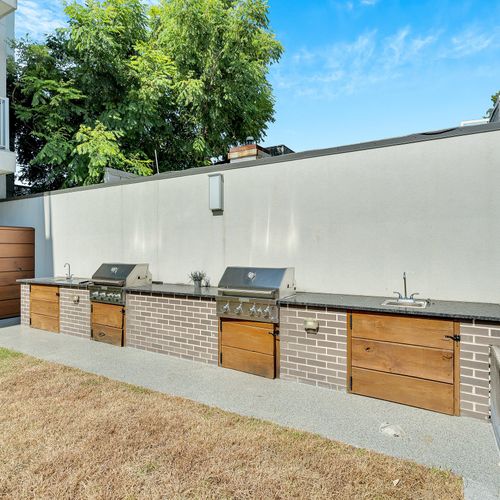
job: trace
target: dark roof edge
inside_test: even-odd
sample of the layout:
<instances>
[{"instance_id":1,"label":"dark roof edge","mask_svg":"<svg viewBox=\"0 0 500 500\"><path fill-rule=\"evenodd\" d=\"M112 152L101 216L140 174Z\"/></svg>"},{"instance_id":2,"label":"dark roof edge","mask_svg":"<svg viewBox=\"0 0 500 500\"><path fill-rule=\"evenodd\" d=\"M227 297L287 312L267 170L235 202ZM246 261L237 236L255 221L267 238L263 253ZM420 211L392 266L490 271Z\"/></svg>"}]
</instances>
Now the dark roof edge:
<instances>
[{"instance_id":1,"label":"dark roof edge","mask_svg":"<svg viewBox=\"0 0 500 500\"><path fill-rule=\"evenodd\" d=\"M500 131L500 122L495 122L478 125L459 127L421 133L336 147L312 150L273 157L234 163L220 164L203 167L196 167L184 170L165 172L151 176L128 179L115 183L104 183L57 190L3 199L0 202L12 201L73 192L105 188L172 178L226 171L257 166L340 154L416 143L496 131Z\"/></svg>"}]
</instances>

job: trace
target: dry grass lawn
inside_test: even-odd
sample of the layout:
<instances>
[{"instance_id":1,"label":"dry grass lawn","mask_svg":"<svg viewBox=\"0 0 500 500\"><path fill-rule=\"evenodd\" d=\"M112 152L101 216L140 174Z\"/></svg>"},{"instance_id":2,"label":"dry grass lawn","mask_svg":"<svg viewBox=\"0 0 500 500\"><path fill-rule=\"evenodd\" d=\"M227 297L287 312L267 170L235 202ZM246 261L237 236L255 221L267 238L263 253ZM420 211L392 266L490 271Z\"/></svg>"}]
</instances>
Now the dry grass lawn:
<instances>
[{"instance_id":1,"label":"dry grass lawn","mask_svg":"<svg viewBox=\"0 0 500 500\"><path fill-rule=\"evenodd\" d=\"M374 499L463 499L461 479L449 473L330 441L321 437L280 427L270 423L243 417L182 399L171 397L0 349L0 498L18 499L31 498L98 498L102 499L207 498L278 499L283 498Z\"/></svg>"}]
</instances>

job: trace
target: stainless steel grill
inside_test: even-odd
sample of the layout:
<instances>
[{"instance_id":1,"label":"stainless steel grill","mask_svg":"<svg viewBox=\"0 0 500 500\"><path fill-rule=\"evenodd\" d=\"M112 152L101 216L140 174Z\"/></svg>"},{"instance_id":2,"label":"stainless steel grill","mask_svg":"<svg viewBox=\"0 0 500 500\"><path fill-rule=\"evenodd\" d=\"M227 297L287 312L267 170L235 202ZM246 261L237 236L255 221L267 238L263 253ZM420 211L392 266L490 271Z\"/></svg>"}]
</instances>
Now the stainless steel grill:
<instances>
[{"instance_id":1,"label":"stainless steel grill","mask_svg":"<svg viewBox=\"0 0 500 500\"><path fill-rule=\"evenodd\" d=\"M125 292L124 288L130 286L138 286L152 283L152 279L148 264L126 264L106 263L101 265L92 277L92 283L89 287L91 301L118 304L125 304Z\"/></svg>"},{"instance_id":2,"label":"stainless steel grill","mask_svg":"<svg viewBox=\"0 0 500 500\"><path fill-rule=\"evenodd\" d=\"M218 285L217 310L218 316L222 318L231 318L274 323L279 323L279 310L277 304L278 300L295 294L294 269L289 268L227 267Z\"/></svg>"}]
</instances>

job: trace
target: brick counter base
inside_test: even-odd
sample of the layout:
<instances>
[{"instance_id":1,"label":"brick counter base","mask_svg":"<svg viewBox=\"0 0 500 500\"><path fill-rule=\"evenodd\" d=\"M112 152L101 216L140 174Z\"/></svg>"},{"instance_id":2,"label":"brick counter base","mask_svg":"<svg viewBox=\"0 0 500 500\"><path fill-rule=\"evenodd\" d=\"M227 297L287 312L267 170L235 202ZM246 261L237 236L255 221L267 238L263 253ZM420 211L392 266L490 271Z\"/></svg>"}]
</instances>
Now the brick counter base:
<instances>
[{"instance_id":1,"label":"brick counter base","mask_svg":"<svg viewBox=\"0 0 500 500\"><path fill-rule=\"evenodd\" d=\"M500 325L476 322L460 324L461 342L460 341L461 415L485 419L489 419L490 415L490 346L500 346Z\"/></svg>"},{"instance_id":2,"label":"brick counter base","mask_svg":"<svg viewBox=\"0 0 500 500\"><path fill-rule=\"evenodd\" d=\"M59 288L60 298L60 332L66 334L88 339L91 337L91 307L89 295L89 291L85 290L65 288ZM75 297L78 297L78 302L75 302Z\"/></svg>"},{"instance_id":3,"label":"brick counter base","mask_svg":"<svg viewBox=\"0 0 500 500\"><path fill-rule=\"evenodd\" d=\"M346 390L347 368L346 364L347 356L347 324L347 313L329 308L284 306L280 310L280 378L331 389ZM304 329L304 321L307 317L319 320L319 331L315 334L307 334Z\"/></svg>"},{"instance_id":4,"label":"brick counter base","mask_svg":"<svg viewBox=\"0 0 500 500\"><path fill-rule=\"evenodd\" d=\"M21 284L21 299L20 303L21 323L23 325L28 325L29 327L30 321L30 285L26 284Z\"/></svg>"},{"instance_id":5,"label":"brick counter base","mask_svg":"<svg viewBox=\"0 0 500 500\"><path fill-rule=\"evenodd\" d=\"M217 364L218 359L218 322L216 311L215 301L193 297L170 297L133 294L127 294L126 311L126 346L166 354L177 357L213 364Z\"/></svg>"}]
</instances>

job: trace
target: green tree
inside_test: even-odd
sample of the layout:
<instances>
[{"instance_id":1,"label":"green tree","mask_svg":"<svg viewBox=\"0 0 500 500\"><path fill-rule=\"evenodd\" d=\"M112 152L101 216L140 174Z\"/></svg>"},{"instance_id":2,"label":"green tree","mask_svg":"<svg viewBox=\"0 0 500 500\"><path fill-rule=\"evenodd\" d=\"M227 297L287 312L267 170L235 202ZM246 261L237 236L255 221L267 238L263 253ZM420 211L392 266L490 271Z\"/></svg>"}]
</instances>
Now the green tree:
<instances>
[{"instance_id":1,"label":"green tree","mask_svg":"<svg viewBox=\"0 0 500 500\"><path fill-rule=\"evenodd\" d=\"M491 96L492 105L487 111L485 115L485 118L489 118L491 115L497 102L500 97L500 91L497 92Z\"/></svg>"},{"instance_id":2,"label":"green tree","mask_svg":"<svg viewBox=\"0 0 500 500\"><path fill-rule=\"evenodd\" d=\"M106 165L143 175L151 175L156 151L161 172L209 164L212 159L225 155L230 145L242 142L249 135L261 140L274 114L274 101L268 75L270 65L279 60L283 49L269 28L267 0L162 0L159 5L151 7L143 0L87 0L84 4L75 2L67 5L68 26L47 36L42 44L23 39L16 47L16 61L9 64L9 87L14 113L16 144L22 179L38 190L58 188L100 182Z\"/></svg>"}]
</instances>

